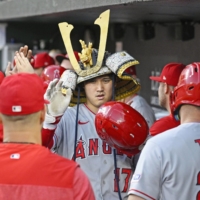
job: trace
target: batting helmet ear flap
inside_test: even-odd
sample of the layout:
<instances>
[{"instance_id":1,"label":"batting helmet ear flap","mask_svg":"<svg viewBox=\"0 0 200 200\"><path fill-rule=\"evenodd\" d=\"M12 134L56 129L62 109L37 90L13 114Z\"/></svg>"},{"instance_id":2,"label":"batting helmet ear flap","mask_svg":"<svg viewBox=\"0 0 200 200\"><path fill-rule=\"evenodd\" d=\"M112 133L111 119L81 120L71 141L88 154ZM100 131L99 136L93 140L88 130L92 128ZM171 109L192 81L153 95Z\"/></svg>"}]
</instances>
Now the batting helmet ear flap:
<instances>
[{"instance_id":1,"label":"batting helmet ear flap","mask_svg":"<svg viewBox=\"0 0 200 200\"><path fill-rule=\"evenodd\" d=\"M148 126L145 120L141 114L128 105L124 103L112 101L108 102L101 106L95 117L95 124L97 132L100 138L105 141L111 146L126 154L130 155L134 155L140 152L146 142L148 134Z\"/></svg>"},{"instance_id":2,"label":"batting helmet ear flap","mask_svg":"<svg viewBox=\"0 0 200 200\"><path fill-rule=\"evenodd\" d=\"M180 75L178 84L174 89L174 90L171 94L170 98L171 104L171 110L173 114L177 114L177 112L181 106L181 105L186 104L200 106L200 98L199 94L200 88L200 63L195 62L186 66L183 70Z\"/></svg>"}]
</instances>

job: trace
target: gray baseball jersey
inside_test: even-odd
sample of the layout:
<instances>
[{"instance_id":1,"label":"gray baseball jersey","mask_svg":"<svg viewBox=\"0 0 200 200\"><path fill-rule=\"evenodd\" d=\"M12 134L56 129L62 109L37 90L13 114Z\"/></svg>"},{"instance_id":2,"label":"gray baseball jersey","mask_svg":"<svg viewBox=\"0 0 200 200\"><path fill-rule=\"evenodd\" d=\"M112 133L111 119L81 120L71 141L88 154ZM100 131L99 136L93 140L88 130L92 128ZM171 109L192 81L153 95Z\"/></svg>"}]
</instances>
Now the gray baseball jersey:
<instances>
[{"instance_id":1,"label":"gray baseball jersey","mask_svg":"<svg viewBox=\"0 0 200 200\"><path fill-rule=\"evenodd\" d=\"M87 175L91 183L97 200L119 200L118 194L114 171L114 164L113 149L100 139L96 131L94 123L95 114L90 111L84 104L79 104L78 132L76 154L76 162L80 164L81 168ZM76 110L77 106L67 109L57 127L56 132L54 138L54 143L53 150L57 152L60 155L66 158L71 159L73 158L74 150L75 128ZM122 199L127 199L127 193L130 185L129 184L132 176L131 163L131 158L118 152L117 155L117 172L119 176L120 182L120 188Z\"/></svg>"},{"instance_id":2,"label":"gray baseball jersey","mask_svg":"<svg viewBox=\"0 0 200 200\"><path fill-rule=\"evenodd\" d=\"M129 194L134 194L148 200L200 200L200 123L185 123L175 128L162 133L150 139L147 143L142 152L138 163L136 169L135 173L132 178L130 187Z\"/></svg>"},{"instance_id":3,"label":"gray baseball jersey","mask_svg":"<svg viewBox=\"0 0 200 200\"><path fill-rule=\"evenodd\" d=\"M130 105L130 106L139 112L145 119L149 127L151 127L151 126L155 121L155 115L153 110L149 104L148 104L144 98L139 95L137 95L133 97L129 102L133 101L132 102Z\"/></svg>"}]
</instances>

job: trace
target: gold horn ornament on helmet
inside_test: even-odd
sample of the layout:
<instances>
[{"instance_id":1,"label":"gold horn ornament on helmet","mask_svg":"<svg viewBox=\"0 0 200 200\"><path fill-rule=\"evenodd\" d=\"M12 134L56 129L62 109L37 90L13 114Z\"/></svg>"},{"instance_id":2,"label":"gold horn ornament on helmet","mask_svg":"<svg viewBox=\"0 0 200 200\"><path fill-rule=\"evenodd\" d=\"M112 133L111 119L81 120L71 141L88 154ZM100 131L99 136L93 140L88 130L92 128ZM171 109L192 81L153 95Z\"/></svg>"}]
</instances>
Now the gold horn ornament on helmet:
<instances>
[{"instance_id":1,"label":"gold horn ornament on helmet","mask_svg":"<svg viewBox=\"0 0 200 200\"><path fill-rule=\"evenodd\" d=\"M82 53L79 53L80 59L81 61L84 65L84 69L82 69L75 57L71 42L70 35L71 32L73 28L73 25L69 24L66 22L59 23L59 27L65 47L69 57L71 63L74 69L78 75L83 77L86 76L90 75L98 71L99 71L102 66L103 61L104 57L107 39L109 20L110 14L110 10L107 10L100 14L100 16L95 20L94 24L96 24L100 26L100 38L98 52L97 61L95 65L96 66L92 66L91 54L92 52L92 43L89 43L87 47L84 41L80 40L80 41L82 48Z\"/></svg>"}]
</instances>

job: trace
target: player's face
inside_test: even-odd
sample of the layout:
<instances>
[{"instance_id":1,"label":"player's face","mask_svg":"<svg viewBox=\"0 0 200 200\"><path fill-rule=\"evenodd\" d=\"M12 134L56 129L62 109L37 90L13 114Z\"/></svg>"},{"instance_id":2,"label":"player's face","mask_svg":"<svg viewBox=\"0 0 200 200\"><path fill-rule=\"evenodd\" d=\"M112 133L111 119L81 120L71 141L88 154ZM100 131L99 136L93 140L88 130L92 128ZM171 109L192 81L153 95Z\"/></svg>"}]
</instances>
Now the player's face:
<instances>
[{"instance_id":1,"label":"player's face","mask_svg":"<svg viewBox=\"0 0 200 200\"><path fill-rule=\"evenodd\" d=\"M86 95L86 104L90 110L96 113L101 105L110 100L111 100L112 94L112 80L110 76L106 75L105 75L103 76L102 76L86 81L84 87Z\"/></svg>"},{"instance_id":2,"label":"player's face","mask_svg":"<svg viewBox=\"0 0 200 200\"><path fill-rule=\"evenodd\" d=\"M165 83L160 82L159 86L158 91L159 102L160 106L165 107L166 106L166 102L165 87Z\"/></svg>"}]
</instances>

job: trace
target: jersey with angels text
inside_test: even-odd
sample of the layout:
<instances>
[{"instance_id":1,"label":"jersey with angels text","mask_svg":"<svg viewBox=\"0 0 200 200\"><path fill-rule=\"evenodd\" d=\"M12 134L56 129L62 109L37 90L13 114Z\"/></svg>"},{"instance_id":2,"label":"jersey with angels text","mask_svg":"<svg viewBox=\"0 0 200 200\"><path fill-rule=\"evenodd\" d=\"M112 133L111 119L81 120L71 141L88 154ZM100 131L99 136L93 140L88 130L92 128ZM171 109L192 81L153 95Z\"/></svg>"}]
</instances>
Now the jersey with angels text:
<instances>
[{"instance_id":1,"label":"jersey with angels text","mask_svg":"<svg viewBox=\"0 0 200 200\"><path fill-rule=\"evenodd\" d=\"M108 199L117 200L119 199L118 194L118 189L115 178L115 172L113 150L109 145L101 140L98 135L96 131L94 122L95 114L90 111L84 104L79 104L78 131L76 153L76 162L80 165L82 170L86 173L92 185L95 194L96 200ZM54 145L52 149L59 154L67 158L72 159L74 155L75 126L76 122L76 112L77 106L67 109L57 127L54 137ZM121 153L117 152L117 173L119 177L120 182L119 183L122 199L127 199L127 194L131 177L132 177L131 160L132 159Z\"/></svg>"},{"instance_id":2,"label":"jersey with angels text","mask_svg":"<svg viewBox=\"0 0 200 200\"><path fill-rule=\"evenodd\" d=\"M147 143L142 152L138 163L136 169L135 173L132 178L130 187L129 194L134 194L148 200L195 200L200 200L200 123L185 123L175 128L162 133L156 136L151 138Z\"/></svg>"}]
</instances>

